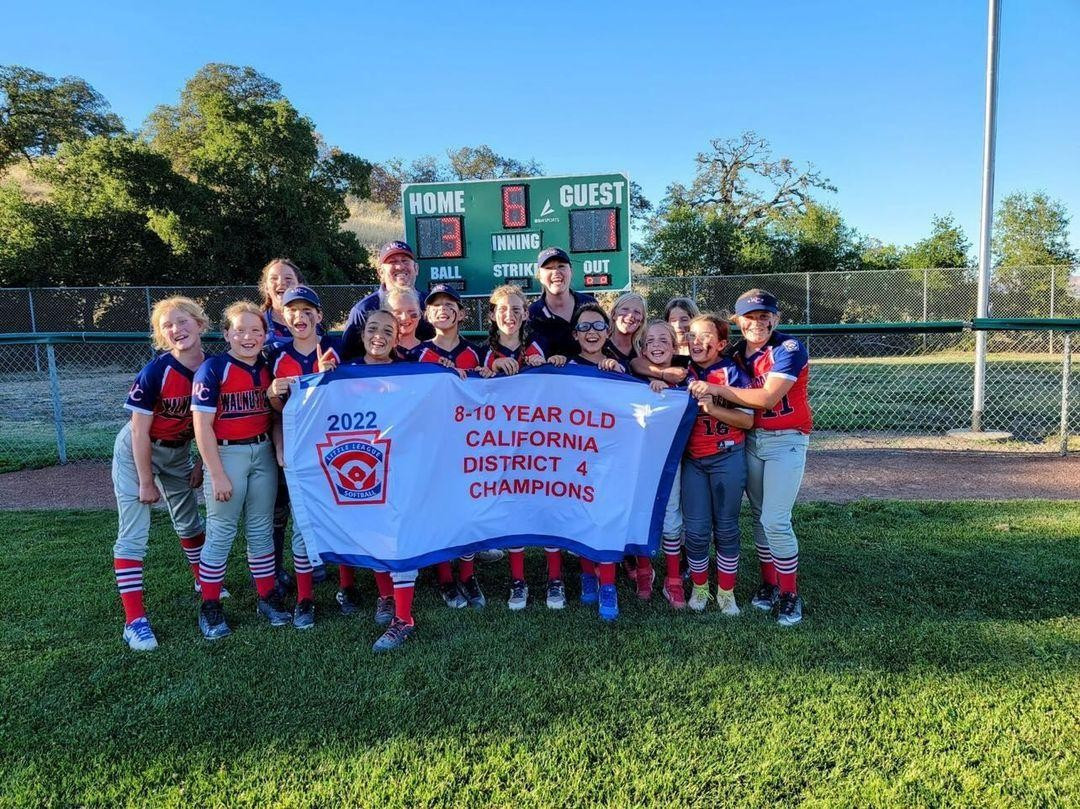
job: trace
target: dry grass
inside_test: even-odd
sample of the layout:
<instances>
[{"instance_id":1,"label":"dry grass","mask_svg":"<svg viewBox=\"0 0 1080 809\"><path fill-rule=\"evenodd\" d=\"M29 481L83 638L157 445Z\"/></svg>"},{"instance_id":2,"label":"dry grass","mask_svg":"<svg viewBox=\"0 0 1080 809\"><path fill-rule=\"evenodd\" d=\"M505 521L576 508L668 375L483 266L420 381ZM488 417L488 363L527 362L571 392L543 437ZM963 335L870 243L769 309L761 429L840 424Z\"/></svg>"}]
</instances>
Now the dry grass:
<instances>
[{"instance_id":1,"label":"dry grass","mask_svg":"<svg viewBox=\"0 0 1080 809\"><path fill-rule=\"evenodd\" d=\"M353 232L361 243L370 250L376 251L385 242L403 238L404 232L401 218L391 213L388 208L380 203L369 200L359 200L350 196L346 201L350 216L343 226L344 230Z\"/></svg>"},{"instance_id":2,"label":"dry grass","mask_svg":"<svg viewBox=\"0 0 1080 809\"><path fill-rule=\"evenodd\" d=\"M29 202L41 202L47 200L52 188L46 183L32 176L30 169L25 163L18 163L0 170L0 183L14 182L22 191Z\"/></svg>"}]
</instances>

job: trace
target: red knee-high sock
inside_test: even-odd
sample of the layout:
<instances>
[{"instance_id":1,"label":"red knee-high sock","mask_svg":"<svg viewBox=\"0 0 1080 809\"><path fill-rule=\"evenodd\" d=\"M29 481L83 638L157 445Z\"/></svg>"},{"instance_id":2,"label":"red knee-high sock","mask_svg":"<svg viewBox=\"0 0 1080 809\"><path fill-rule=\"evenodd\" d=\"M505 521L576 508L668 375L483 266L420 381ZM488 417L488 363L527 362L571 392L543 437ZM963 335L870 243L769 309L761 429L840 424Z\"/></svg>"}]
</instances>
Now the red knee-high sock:
<instances>
[{"instance_id":1,"label":"red knee-high sock","mask_svg":"<svg viewBox=\"0 0 1080 809\"><path fill-rule=\"evenodd\" d=\"M463 559L459 559L458 568L458 577L461 582L466 582L474 576L474 559L471 558L467 559L461 558Z\"/></svg>"},{"instance_id":2,"label":"red knee-high sock","mask_svg":"<svg viewBox=\"0 0 1080 809\"><path fill-rule=\"evenodd\" d=\"M314 600L313 583L313 575L311 571L304 572L296 571L297 601Z\"/></svg>"},{"instance_id":3,"label":"red knee-high sock","mask_svg":"<svg viewBox=\"0 0 1080 809\"><path fill-rule=\"evenodd\" d=\"M651 568L651 559L647 556L636 556L636 571L644 571L648 575Z\"/></svg>"},{"instance_id":4,"label":"red knee-high sock","mask_svg":"<svg viewBox=\"0 0 1080 809\"><path fill-rule=\"evenodd\" d=\"M201 532L193 537L179 539L180 543L196 581L199 579L199 570L200 552L205 540L205 532Z\"/></svg>"},{"instance_id":5,"label":"red knee-high sock","mask_svg":"<svg viewBox=\"0 0 1080 809\"><path fill-rule=\"evenodd\" d=\"M339 565L339 585L341 589L344 589L355 585L355 569L346 565Z\"/></svg>"},{"instance_id":6,"label":"red knee-high sock","mask_svg":"<svg viewBox=\"0 0 1080 809\"><path fill-rule=\"evenodd\" d=\"M548 580L557 580L562 578L562 560L561 551L555 550L553 551L546 551L546 555L548 574Z\"/></svg>"},{"instance_id":7,"label":"red knee-high sock","mask_svg":"<svg viewBox=\"0 0 1080 809\"><path fill-rule=\"evenodd\" d=\"M412 607L414 591L414 585L412 582L403 584L394 584L393 589L395 612L396 618L409 625L414 625L414 620L412 614Z\"/></svg>"},{"instance_id":8,"label":"red knee-high sock","mask_svg":"<svg viewBox=\"0 0 1080 809\"><path fill-rule=\"evenodd\" d=\"M699 572L691 571L691 581L696 585L703 585L708 583L708 569Z\"/></svg>"},{"instance_id":9,"label":"red knee-high sock","mask_svg":"<svg viewBox=\"0 0 1080 809\"><path fill-rule=\"evenodd\" d=\"M798 593L797 584L798 556L797 554L793 556L784 558L774 557L774 564L776 568L779 586L781 593Z\"/></svg>"},{"instance_id":10,"label":"red knee-high sock","mask_svg":"<svg viewBox=\"0 0 1080 809\"><path fill-rule=\"evenodd\" d=\"M616 568L615 563L608 562L596 564L600 585L615 585Z\"/></svg>"},{"instance_id":11,"label":"red knee-high sock","mask_svg":"<svg viewBox=\"0 0 1080 809\"><path fill-rule=\"evenodd\" d=\"M590 560L581 557L579 561L582 574L592 575L596 575L596 564Z\"/></svg>"},{"instance_id":12,"label":"red knee-high sock","mask_svg":"<svg viewBox=\"0 0 1080 809\"><path fill-rule=\"evenodd\" d=\"M437 579L440 585L452 584L454 580L451 562L447 561L438 563L437 568Z\"/></svg>"},{"instance_id":13,"label":"red knee-high sock","mask_svg":"<svg viewBox=\"0 0 1080 809\"><path fill-rule=\"evenodd\" d=\"M272 550L268 553L260 556L248 556L249 569L255 581L257 591L260 598L267 598L276 586L275 565L275 557Z\"/></svg>"},{"instance_id":14,"label":"red knee-high sock","mask_svg":"<svg viewBox=\"0 0 1080 809\"><path fill-rule=\"evenodd\" d=\"M386 571L375 571L374 576L377 587L379 598L394 597L394 585L390 573Z\"/></svg>"},{"instance_id":15,"label":"red knee-high sock","mask_svg":"<svg viewBox=\"0 0 1080 809\"><path fill-rule=\"evenodd\" d=\"M145 616L143 601L143 564L142 560L114 558L114 565L115 577L125 613L125 623L129 624L135 620Z\"/></svg>"},{"instance_id":16,"label":"red knee-high sock","mask_svg":"<svg viewBox=\"0 0 1080 809\"><path fill-rule=\"evenodd\" d=\"M680 555L677 551L676 553L669 553L665 554L666 570L666 578L681 578L680 561Z\"/></svg>"},{"instance_id":17,"label":"red knee-high sock","mask_svg":"<svg viewBox=\"0 0 1080 809\"><path fill-rule=\"evenodd\" d=\"M511 580L522 580L525 578L524 567L524 562L525 554L524 550L512 550L508 551Z\"/></svg>"}]
</instances>

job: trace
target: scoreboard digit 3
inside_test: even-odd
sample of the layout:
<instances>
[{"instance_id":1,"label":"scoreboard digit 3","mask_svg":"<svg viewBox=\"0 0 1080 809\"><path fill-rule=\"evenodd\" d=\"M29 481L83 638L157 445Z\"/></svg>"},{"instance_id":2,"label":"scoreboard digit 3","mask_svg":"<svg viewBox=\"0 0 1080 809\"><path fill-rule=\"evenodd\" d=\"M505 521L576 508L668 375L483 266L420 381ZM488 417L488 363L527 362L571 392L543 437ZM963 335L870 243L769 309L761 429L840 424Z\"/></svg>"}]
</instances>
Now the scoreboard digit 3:
<instances>
[{"instance_id":1,"label":"scoreboard digit 3","mask_svg":"<svg viewBox=\"0 0 1080 809\"><path fill-rule=\"evenodd\" d=\"M535 262L538 251L549 246L563 247L573 259L577 287L600 291L629 288L629 181L625 174L613 174L408 184L402 188L406 240L414 245L419 266L418 286L446 283L465 295L486 295L503 283L515 283L532 293L539 292Z\"/></svg>"}]
</instances>

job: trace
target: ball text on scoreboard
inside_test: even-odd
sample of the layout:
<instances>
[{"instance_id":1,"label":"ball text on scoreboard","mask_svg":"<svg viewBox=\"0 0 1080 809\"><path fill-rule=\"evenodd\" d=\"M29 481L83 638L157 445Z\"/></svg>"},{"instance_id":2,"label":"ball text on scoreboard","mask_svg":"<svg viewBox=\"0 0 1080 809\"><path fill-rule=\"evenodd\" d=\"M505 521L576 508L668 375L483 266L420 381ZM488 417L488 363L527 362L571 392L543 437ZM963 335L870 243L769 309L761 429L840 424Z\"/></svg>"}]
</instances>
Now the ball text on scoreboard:
<instances>
[{"instance_id":1,"label":"ball text on scoreboard","mask_svg":"<svg viewBox=\"0 0 1080 809\"><path fill-rule=\"evenodd\" d=\"M418 286L446 283L468 295L484 295L503 283L515 283L532 292L538 291L536 257L541 249L555 245L568 251L573 261L576 286L599 290L619 290L629 287L629 179L622 173L616 174L525 178L405 185L402 190L406 240L412 242L420 266Z\"/></svg>"}]
</instances>

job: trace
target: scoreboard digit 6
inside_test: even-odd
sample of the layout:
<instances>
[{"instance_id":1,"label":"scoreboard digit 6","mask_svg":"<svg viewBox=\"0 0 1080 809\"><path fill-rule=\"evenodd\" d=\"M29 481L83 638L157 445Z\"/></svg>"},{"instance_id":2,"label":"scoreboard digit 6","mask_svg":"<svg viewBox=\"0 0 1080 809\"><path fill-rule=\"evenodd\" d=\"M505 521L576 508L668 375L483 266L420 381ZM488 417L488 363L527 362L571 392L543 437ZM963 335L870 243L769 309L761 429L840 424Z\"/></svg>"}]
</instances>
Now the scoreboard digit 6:
<instances>
[{"instance_id":1,"label":"scoreboard digit 6","mask_svg":"<svg viewBox=\"0 0 1080 809\"><path fill-rule=\"evenodd\" d=\"M418 286L447 283L467 295L487 295L494 287L510 282L537 293L535 257L540 250L553 245L566 249L574 261L575 286L599 290L621 290L629 287L629 179L621 174L516 178L445 183L408 184L402 188L406 240L415 244L419 266Z\"/></svg>"}]
</instances>

